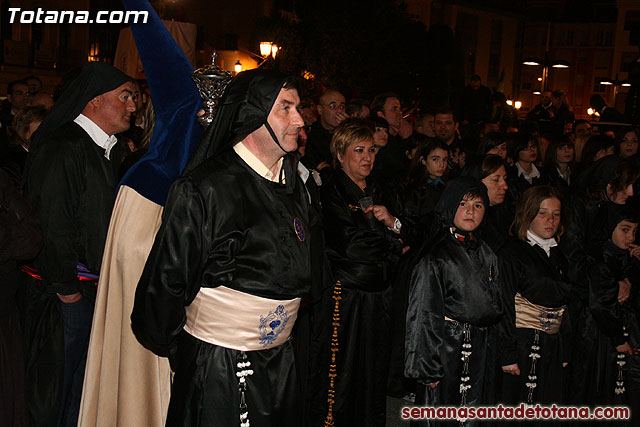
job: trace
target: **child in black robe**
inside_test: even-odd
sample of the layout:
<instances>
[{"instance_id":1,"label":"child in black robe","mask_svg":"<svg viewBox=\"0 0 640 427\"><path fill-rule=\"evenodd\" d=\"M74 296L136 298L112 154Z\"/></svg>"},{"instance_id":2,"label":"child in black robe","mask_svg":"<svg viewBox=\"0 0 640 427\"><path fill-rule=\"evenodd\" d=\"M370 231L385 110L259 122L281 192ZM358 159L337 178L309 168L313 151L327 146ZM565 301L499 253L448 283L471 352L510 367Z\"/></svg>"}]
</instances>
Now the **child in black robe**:
<instances>
[{"instance_id":1,"label":"child in black robe","mask_svg":"<svg viewBox=\"0 0 640 427\"><path fill-rule=\"evenodd\" d=\"M494 391L494 372L496 349L496 337L494 325L500 320L503 311L498 283L497 259L490 247L480 239L477 230L482 222L485 210L489 205L486 187L478 180L468 177L461 177L449 183L435 209L442 227L430 251L419 261L412 274L407 315L405 346L405 376L417 381L416 405L427 406L451 405L460 406L473 406L492 403Z\"/></svg>"},{"instance_id":2,"label":"child in black robe","mask_svg":"<svg viewBox=\"0 0 640 427\"><path fill-rule=\"evenodd\" d=\"M640 253L640 248L634 242L639 220L637 214L626 206L618 205L610 205L608 211L607 232L611 238L602 244L602 256L590 269L589 300L589 308L595 322L596 347L586 356L588 360L586 374L589 393L587 404L594 405L622 405L631 407L631 415L640 414L640 357L637 353L637 349L640 344L640 330L637 319L638 301L638 288L640 273L637 257Z\"/></svg>"},{"instance_id":3,"label":"child in black robe","mask_svg":"<svg viewBox=\"0 0 640 427\"><path fill-rule=\"evenodd\" d=\"M517 209L511 232L513 236L499 252L499 265L502 276L503 295L505 306L505 316L500 325L500 361L503 373L500 402L516 404L523 402L529 404L540 403L549 404L563 402L563 368L567 366L570 359L569 335L570 329L567 307L570 301L570 285L565 279L566 263L556 241L563 234L561 196L560 190L549 186L538 186L525 191Z\"/></svg>"}]
</instances>

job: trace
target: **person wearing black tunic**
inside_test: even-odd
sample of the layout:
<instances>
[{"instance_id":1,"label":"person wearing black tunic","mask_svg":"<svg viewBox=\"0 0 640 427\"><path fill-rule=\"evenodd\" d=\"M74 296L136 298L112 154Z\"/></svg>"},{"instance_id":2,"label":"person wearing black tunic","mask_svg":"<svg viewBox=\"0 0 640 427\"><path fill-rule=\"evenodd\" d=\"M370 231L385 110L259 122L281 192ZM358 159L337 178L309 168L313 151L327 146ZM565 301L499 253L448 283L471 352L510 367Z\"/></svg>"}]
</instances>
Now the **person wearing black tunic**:
<instances>
[{"instance_id":1,"label":"person wearing black tunic","mask_svg":"<svg viewBox=\"0 0 640 427\"><path fill-rule=\"evenodd\" d=\"M18 276L17 262L31 259L36 256L42 245L42 234L37 217L28 203L18 191L9 176L0 169L0 373L0 425L8 427L24 427L28 426L25 398L23 340L20 322L20 315L17 303L17 296L20 286Z\"/></svg>"},{"instance_id":2,"label":"person wearing black tunic","mask_svg":"<svg viewBox=\"0 0 640 427\"><path fill-rule=\"evenodd\" d=\"M515 135L510 142L509 155L514 161L513 166L507 170L508 176L508 190L510 195L509 200L513 205L510 210L515 211L515 205L519 200L525 190L533 186L546 183L546 178L543 172L538 169L535 164L539 158L539 146L535 137L521 132Z\"/></svg>"},{"instance_id":3,"label":"person wearing black tunic","mask_svg":"<svg viewBox=\"0 0 640 427\"><path fill-rule=\"evenodd\" d=\"M640 256L640 248L634 244L639 219L637 213L626 206L618 205L610 205L606 230L611 237L602 244L602 255L590 266L589 309L595 321L597 335L594 348L584 357L587 359L585 381L587 386L585 403L592 405L619 405L630 406L632 418L630 425L634 425L633 420L639 418L640 408L640 356L634 351L640 344L640 329L638 321L638 290L635 286L640 279L640 271L637 257Z\"/></svg>"},{"instance_id":4,"label":"person wearing black tunic","mask_svg":"<svg viewBox=\"0 0 640 427\"><path fill-rule=\"evenodd\" d=\"M323 397L328 406L323 405L315 420L318 424L341 426L385 426L385 392L391 337L391 283L398 258L404 249L401 241L402 221L391 214L383 204L386 200L369 176L374 165L375 153L372 130L367 122L360 119L347 119L337 127L332 138L332 152L340 165L331 184L323 187L321 192L327 253L334 279L333 285L324 296L324 320L329 329L327 333L332 337L331 348L323 351L325 363L322 369L328 384Z\"/></svg>"},{"instance_id":5,"label":"person wearing black tunic","mask_svg":"<svg viewBox=\"0 0 640 427\"><path fill-rule=\"evenodd\" d=\"M411 163L407 180L403 190L402 201L405 215L420 218L432 213L441 195L445 185L443 178L447 170L450 152L446 144L434 138L430 138L422 145L418 146Z\"/></svg>"},{"instance_id":6,"label":"person wearing black tunic","mask_svg":"<svg viewBox=\"0 0 640 427\"><path fill-rule=\"evenodd\" d=\"M568 195L569 188L573 183L576 172L574 163L575 155L574 144L568 136L564 135L555 135L550 138L550 142L545 154L544 163L544 174L547 176L548 184L561 190L564 196Z\"/></svg>"},{"instance_id":7,"label":"person wearing black tunic","mask_svg":"<svg viewBox=\"0 0 640 427\"><path fill-rule=\"evenodd\" d=\"M493 403L497 344L494 325L501 319L503 310L498 282L500 277L495 254L479 237L477 231L483 220L485 208L489 203L486 189L479 180L469 177L461 177L448 184L436 208L441 227L431 249L418 263L411 276L409 301L406 320L405 357L405 376L418 382L415 404L421 406L430 405L475 406Z\"/></svg>"},{"instance_id":8,"label":"person wearing black tunic","mask_svg":"<svg viewBox=\"0 0 640 427\"><path fill-rule=\"evenodd\" d=\"M463 171L463 176L471 176L480 179L487 189L488 197L490 205L486 211L482 229L482 239L497 253L507 240L509 228L513 218L513 213L508 209L511 203L505 203L505 199L509 196L508 191L506 164L502 157L496 154L487 154L482 161L468 166Z\"/></svg>"},{"instance_id":9,"label":"person wearing black tunic","mask_svg":"<svg viewBox=\"0 0 640 427\"><path fill-rule=\"evenodd\" d=\"M296 108L300 101L293 79L279 72L257 69L238 74L227 88L221 101L221 107L181 178L171 187L159 230L137 287L131 320L134 333L140 342L158 355L168 356L175 374L166 426L298 426L300 405L293 351L289 338L296 319L301 297L311 289L308 195L295 167L298 132L304 123Z\"/></svg>"},{"instance_id":10,"label":"person wearing black tunic","mask_svg":"<svg viewBox=\"0 0 640 427\"><path fill-rule=\"evenodd\" d=\"M500 325L499 339L501 343L500 362L503 370L501 401L508 403L563 403L563 368L568 364L570 356L569 339L570 329L568 319L567 305L570 301L570 285L565 279L566 261L558 249L556 238L562 235L560 191L550 186L537 186L526 191L518 205L511 231L513 238L508 241L498 255L502 280L505 315Z\"/></svg>"},{"instance_id":11,"label":"person wearing black tunic","mask_svg":"<svg viewBox=\"0 0 640 427\"><path fill-rule=\"evenodd\" d=\"M564 204L568 207L567 231L559 243L562 251L568 261L567 275L572 285L572 302L569 308L572 325L572 360L570 366L569 387L572 391L570 398L571 402L577 404L586 404L590 399L588 381L589 359L582 356L590 353L597 345L598 335L597 328L589 307L589 268L597 259L601 258L603 243L610 239L610 233L606 232L611 205L625 205L633 191L633 186L640 174L640 170L632 159L621 160L616 156L611 155L601 159L584 171L581 182L577 182L579 193L570 192L569 203Z\"/></svg>"},{"instance_id":12,"label":"person wearing black tunic","mask_svg":"<svg viewBox=\"0 0 640 427\"><path fill-rule=\"evenodd\" d=\"M55 425L59 417L59 425L76 426L77 422L96 289L95 282L100 270L107 232L115 198L118 167L127 150L113 135L129 128L131 114L135 109L132 80L121 71L106 63L94 62L87 64L51 110L33 136L25 173L25 193L41 221L44 238L44 247L33 263L41 280L34 281L29 288L24 317L25 321L26 351L29 356L27 367L27 400L33 425Z\"/></svg>"}]
</instances>

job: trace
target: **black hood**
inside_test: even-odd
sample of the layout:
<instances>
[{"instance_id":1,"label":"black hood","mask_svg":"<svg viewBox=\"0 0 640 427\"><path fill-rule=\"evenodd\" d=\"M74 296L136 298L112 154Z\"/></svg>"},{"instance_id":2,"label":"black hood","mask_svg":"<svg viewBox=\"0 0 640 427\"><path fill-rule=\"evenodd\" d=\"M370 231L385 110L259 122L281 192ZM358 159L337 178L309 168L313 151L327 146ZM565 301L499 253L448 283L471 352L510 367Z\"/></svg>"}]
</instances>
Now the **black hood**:
<instances>
[{"instance_id":1,"label":"black hood","mask_svg":"<svg viewBox=\"0 0 640 427\"><path fill-rule=\"evenodd\" d=\"M613 232L619 223L625 220L635 223L638 223L639 217L635 210L633 210L630 206L624 205L620 205L613 203L607 203L604 208L606 211L606 219L604 222L606 237L605 241L611 239Z\"/></svg>"},{"instance_id":2,"label":"black hood","mask_svg":"<svg viewBox=\"0 0 640 427\"><path fill-rule=\"evenodd\" d=\"M216 155L240 142L257 129L266 124L268 116L280 91L289 77L285 74L271 70L255 69L240 73L230 82L224 93L213 122L206 130L204 136L185 169L185 173L190 172L209 158ZM292 192L295 185L297 164L299 158L297 152L286 154L283 164L283 170L287 185L287 192ZM281 145L269 126L267 126L276 144Z\"/></svg>"},{"instance_id":3,"label":"black hood","mask_svg":"<svg viewBox=\"0 0 640 427\"><path fill-rule=\"evenodd\" d=\"M255 69L240 73L230 82L224 93L213 122L206 130L200 144L186 167L186 171L193 169L209 158L235 145L267 122L267 118L276 99L288 76L282 73L271 70Z\"/></svg>"},{"instance_id":4,"label":"black hood","mask_svg":"<svg viewBox=\"0 0 640 427\"><path fill-rule=\"evenodd\" d=\"M489 207L489 202L487 190L483 183L479 180L473 177L463 176L450 181L445 188L435 208L435 211L445 226L452 227L456 212L461 201L465 195L470 192L480 194L483 200L485 207L485 218L486 212Z\"/></svg>"},{"instance_id":5,"label":"black hood","mask_svg":"<svg viewBox=\"0 0 640 427\"><path fill-rule=\"evenodd\" d=\"M108 63L100 62L91 62L83 66L80 75L74 79L56 102L32 137L31 151L36 151L41 144L45 143L52 132L62 125L74 120L84 109L89 102L97 96L111 91L133 79L123 72Z\"/></svg>"}]
</instances>

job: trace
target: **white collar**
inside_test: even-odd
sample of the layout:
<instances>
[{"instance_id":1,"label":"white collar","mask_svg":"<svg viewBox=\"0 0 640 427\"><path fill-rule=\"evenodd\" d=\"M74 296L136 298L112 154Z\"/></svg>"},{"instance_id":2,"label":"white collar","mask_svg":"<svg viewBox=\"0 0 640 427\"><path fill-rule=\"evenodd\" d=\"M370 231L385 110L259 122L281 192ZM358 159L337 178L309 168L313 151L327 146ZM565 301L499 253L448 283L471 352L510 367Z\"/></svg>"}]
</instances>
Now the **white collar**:
<instances>
[{"instance_id":1,"label":"white collar","mask_svg":"<svg viewBox=\"0 0 640 427\"><path fill-rule=\"evenodd\" d=\"M556 168L558 172L559 176L567 182L567 184L570 184L570 168L567 169L567 174L566 179L562 171L557 167Z\"/></svg>"},{"instance_id":2,"label":"white collar","mask_svg":"<svg viewBox=\"0 0 640 427\"><path fill-rule=\"evenodd\" d=\"M301 178L305 185L310 175L310 170L303 165L302 162L298 162L298 174Z\"/></svg>"},{"instance_id":3,"label":"white collar","mask_svg":"<svg viewBox=\"0 0 640 427\"><path fill-rule=\"evenodd\" d=\"M273 182L279 182L279 177L283 162L283 158L278 159L277 171L279 171L275 174L241 142L238 142L233 148L240 158L253 170L262 177ZM283 178L283 184L285 183Z\"/></svg>"},{"instance_id":4,"label":"white collar","mask_svg":"<svg viewBox=\"0 0 640 427\"><path fill-rule=\"evenodd\" d=\"M527 239L528 243L532 246L538 245L540 247L546 252L547 256L550 256L550 252L551 248L557 246L557 241L553 238L548 239L544 239L536 235L529 230L527 230Z\"/></svg>"},{"instance_id":5,"label":"white collar","mask_svg":"<svg viewBox=\"0 0 640 427\"><path fill-rule=\"evenodd\" d=\"M515 162L518 172L518 176L522 176L530 183L528 184L532 184L533 178L538 178L540 177L540 173L538 169L536 168L535 164L532 163L532 171L530 174L525 171L520 165L518 161Z\"/></svg>"},{"instance_id":6,"label":"white collar","mask_svg":"<svg viewBox=\"0 0 640 427\"><path fill-rule=\"evenodd\" d=\"M80 126L90 136L94 143L105 150L104 156L108 159L110 159L110 154L111 150L118 140L114 135L109 135L105 132L93 121L81 113L79 116L74 119L74 122Z\"/></svg>"}]
</instances>

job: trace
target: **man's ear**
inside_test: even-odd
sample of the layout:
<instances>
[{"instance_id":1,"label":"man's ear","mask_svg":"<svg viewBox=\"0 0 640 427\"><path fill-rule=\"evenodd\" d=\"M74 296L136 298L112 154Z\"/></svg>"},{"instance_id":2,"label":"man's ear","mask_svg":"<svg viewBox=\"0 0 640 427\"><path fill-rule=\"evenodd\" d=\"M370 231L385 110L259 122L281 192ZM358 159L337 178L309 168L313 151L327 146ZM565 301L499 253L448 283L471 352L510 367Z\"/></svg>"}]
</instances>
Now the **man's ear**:
<instances>
[{"instance_id":1,"label":"man's ear","mask_svg":"<svg viewBox=\"0 0 640 427\"><path fill-rule=\"evenodd\" d=\"M102 95L98 95L89 101L89 105L90 104L95 108L99 107L101 105L102 101Z\"/></svg>"},{"instance_id":2,"label":"man's ear","mask_svg":"<svg viewBox=\"0 0 640 427\"><path fill-rule=\"evenodd\" d=\"M376 113L377 117L385 118L384 117L384 115L382 111L377 111Z\"/></svg>"}]
</instances>

